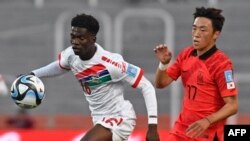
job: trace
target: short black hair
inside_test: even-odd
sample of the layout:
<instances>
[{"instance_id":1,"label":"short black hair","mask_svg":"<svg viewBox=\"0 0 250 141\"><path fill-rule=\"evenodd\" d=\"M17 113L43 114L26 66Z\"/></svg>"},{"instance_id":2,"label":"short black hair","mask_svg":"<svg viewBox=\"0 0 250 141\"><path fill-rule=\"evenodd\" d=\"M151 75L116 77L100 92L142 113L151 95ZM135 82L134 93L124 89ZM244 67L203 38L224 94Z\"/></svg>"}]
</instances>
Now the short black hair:
<instances>
[{"instance_id":1,"label":"short black hair","mask_svg":"<svg viewBox=\"0 0 250 141\"><path fill-rule=\"evenodd\" d=\"M194 21L197 17L204 17L210 19L212 22L212 24L214 31L221 31L224 23L225 19L223 15L221 15L222 10L221 9L211 8L199 7L201 8L196 8L196 10L194 14L193 13L194 17Z\"/></svg>"},{"instance_id":2,"label":"short black hair","mask_svg":"<svg viewBox=\"0 0 250 141\"><path fill-rule=\"evenodd\" d=\"M72 18L71 22L71 26L74 27L86 28L88 31L89 32L96 35L98 33L99 29L99 23L93 16L89 15L82 13L84 14L78 14L73 18Z\"/></svg>"}]
</instances>

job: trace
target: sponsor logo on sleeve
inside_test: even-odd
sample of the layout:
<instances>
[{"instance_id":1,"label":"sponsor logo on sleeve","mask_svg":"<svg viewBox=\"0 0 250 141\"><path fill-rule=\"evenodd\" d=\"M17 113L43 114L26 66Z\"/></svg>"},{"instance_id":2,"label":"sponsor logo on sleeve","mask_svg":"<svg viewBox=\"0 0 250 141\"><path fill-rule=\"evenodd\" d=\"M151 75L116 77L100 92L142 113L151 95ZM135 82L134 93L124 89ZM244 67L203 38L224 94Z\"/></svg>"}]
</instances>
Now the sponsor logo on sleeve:
<instances>
[{"instance_id":1,"label":"sponsor logo on sleeve","mask_svg":"<svg viewBox=\"0 0 250 141\"><path fill-rule=\"evenodd\" d=\"M130 76L135 78L137 74L138 70L138 68L130 64L129 63L127 70L127 72L126 73Z\"/></svg>"},{"instance_id":2,"label":"sponsor logo on sleeve","mask_svg":"<svg viewBox=\"0 0 250 141\"><path fill-rule=\"evenodd\" d=\"M106 62L122 70L122 74L123 73L125 72L126 64L123 62L118 62L111 59L107 57L103 56L102 57L101 59Z\"/></svg>"},{"instance_id":3,"label":"sponsor logo on sleeve","mask_svg":"<svg viewBox=\"0 0 250 141\"><path fill-rule=\"evenodd\" d=\"M235 84L233 80L232 70L228 70L224 71L225 78L227 85L227 89L234 89L235 88Z\"/></svg>"}]
</instances>

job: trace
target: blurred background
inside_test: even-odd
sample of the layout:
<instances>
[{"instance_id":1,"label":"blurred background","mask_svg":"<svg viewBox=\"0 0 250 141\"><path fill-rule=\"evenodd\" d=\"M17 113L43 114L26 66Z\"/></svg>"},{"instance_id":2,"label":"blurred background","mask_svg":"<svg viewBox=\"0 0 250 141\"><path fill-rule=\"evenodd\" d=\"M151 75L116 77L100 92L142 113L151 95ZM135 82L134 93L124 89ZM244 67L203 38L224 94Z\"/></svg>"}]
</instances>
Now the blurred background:
<instances>
[{"instance_id":1,"label":"blurred background","mask_svg":"<svg viewBox=\"0 0 250 141\"><path fill-rule=\"evenodd\" d=\"M249 108L250 60L249 54L250 52L250 1L248 0L141 0L0 0L0 72L3 76L10 86L17 75L30 72L32 70L45 65L55 60L59 52L70 45L70 22L72 17L79 13L85 12L94 16L99 20L101 28L97 38L97 42L107 49L113 52L121 53L128 62L135 64L143 68L150 81L154 83L154 75L158 62L154 55L153 48L160 43L167 43L174 53L174 57L186 46L191 44L191 34L193 15L195 7L206 6L211 6L223 9L223 13L226 19L221 36L217 42L217 46L230 56L234 64L235 77L239 91L239 111L237 115L231 118L228 122L232 124L249 124L250 112ZM43 79L46 91L46 97L40 106L34 109L26 111L34 122L32 128L37 129L74 129L86 130L92 126L88 104L82 92L79 84L75 79L72 73L69 73L64 76L53 78ZM181 105L182 93L181 84L177 82L170 87L162 90L157 89L158 108L160 117L159 120L159 128L164 131L170 129L174 119L178 113ZM125 97L131 101L134 107L138 117L136 129L144 131L147 127L147 115L144 100L140 92L126 85ZM18 113L18 108L9 96L0 96L0 129L7 129L6 120Z\"/></svg>"}]
</instances>

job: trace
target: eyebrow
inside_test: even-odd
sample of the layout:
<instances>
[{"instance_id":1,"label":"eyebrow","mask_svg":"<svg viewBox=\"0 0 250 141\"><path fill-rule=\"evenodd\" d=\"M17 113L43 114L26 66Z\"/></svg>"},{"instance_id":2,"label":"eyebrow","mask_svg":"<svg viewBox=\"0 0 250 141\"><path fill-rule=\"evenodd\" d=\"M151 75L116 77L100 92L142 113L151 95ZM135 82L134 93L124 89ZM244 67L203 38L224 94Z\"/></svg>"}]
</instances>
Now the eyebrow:
<instances>
[{"instance_id":1,"label":"eyebrow","mask_svg":"<svg viewBox=\"0 0 250 141\"><path fill-rule=\"evenodd\" d=\"M207 28L207 26L200 26L192 25L192 27L203 28Z\"/></svg>"}]
</instances>

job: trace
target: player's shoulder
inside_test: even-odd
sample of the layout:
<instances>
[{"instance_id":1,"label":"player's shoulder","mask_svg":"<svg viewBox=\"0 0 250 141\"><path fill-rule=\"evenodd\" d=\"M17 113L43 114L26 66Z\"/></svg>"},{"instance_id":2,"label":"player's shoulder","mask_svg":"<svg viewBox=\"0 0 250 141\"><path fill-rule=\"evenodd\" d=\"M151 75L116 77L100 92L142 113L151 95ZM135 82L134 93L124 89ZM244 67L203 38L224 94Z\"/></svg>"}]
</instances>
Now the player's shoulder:
<instances>
[{"instance_id":1,"label":"player's shoulder","mask_svg":"<svg viewBox=\"0 0 250 141\"><path fill-rule=\"evenodd\" d=\"M109 60L118 62L123 61L123 59L122 55L121 55L117 53L115 53L105 50L99 46L98 49L100 49L102 53L101 54L101 59L105 61Z\"/></svg>"},{"instance_id":2,"label":"player's shoulder","mask_svg":"<svg viewBox=\"0 0 250 141\"><path fill-rule=\"evenodd\" d=\"M229 56L223 51L219 49L218 48L214 56L215 57L219 60L226 60L230 61L231 60Z\"/></svg>"},{"instance_id":3,"label":"player's shoulder","mask_svg":"<svg viewBox=\"0 0 250 141\"><path fill-rule=\"evenodd\" d=\"M183 53L188 54L192 53L195 49L194 48L191 44L190 46L185 47L182 51Z\"/></svg>"},{"instance_id":4,"label":"player's shoulder","mask_svg":"<svg viewBox=\"0 0 250 141\"><path fill-rule=\"evenodd\" d=\"M72 47L73 46L70 46L66 48L62 51L61 52L59 55L59 57L64 57L65 58L66 57L67 58L73 55L75 55L73 50Z\"/></svg>"},{"instance_id":5,"label":"player's shoulder","mask_svg":"<svg viewBox=\"0 0 250 141\"><path fill-rule=\"evenodd\" d=\"M219 72L216 70L224 69L229 67L231 68L233 64L231 60L227 54L221 50L217 48L217 49L211 56L206 59L206 62L208 63L206 63L209 68L216 73L217 72Z\"/></svg>"},{"instance_id":6,"label":"player's shoulder","mask_svg":"<svg viewBox=\"0 0 250 141\"><path fill-rule=\"evenodd\" d=\"M188 46L182 49L179 54L178 56L180 56L182 58L186 58L190 56L191 56L194 51L195 50L193 46L189 45L191 46Z\"/></svg>"},{"instance_id":7,"label":"player's shoulder","mask_svg":"<svg viewBox=\"0 0 250 141\"><path fill-rule=\"evenodd\" d=\"M74 60L72 59L77 57L74 52L72 48L72 46L70 46L68 47L61 52L58 57L60 59L58 60L63 60L67 62L72 60Z\"/></svg>"},{"instance_id":8,"label":"player's shoulder","mask_svg":"<svg viewBox=\"0 0 250 141\"><path fill-rule=\"evenodd\" d=\"M108 52L104 54L102 54L101 59L103 63L111 67L113 66L113 67L117 66L121 66L123 61L124 61L121 55L119 54Z\"/></svg>"},{"instance_id":9,"label":"player's shoulder","mask_svg":"<svg viewBox=\"0 0 250 141\"><path fill-rule=\"evenodd\" d=\"M74 54L74 52L72 48L72 46L70 46L68 47L62 51L63 53L68 54Z\"/></svg>"},{"instance_id":10,"label":"player's shoulder","mask_svg":"<svg viewBox=\"0 0 250 141\"><path fill-rule=\"evenodd\" d=\"M123 59L122 55L121 55L117 53L110 52L105 50L103 50L101 56L100 55L101 59L101 63L108 68L113 71L115 71L119 69L119 70L123 70L125 66L125 61Z\"/></svg>"}]
</instances>

